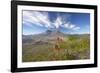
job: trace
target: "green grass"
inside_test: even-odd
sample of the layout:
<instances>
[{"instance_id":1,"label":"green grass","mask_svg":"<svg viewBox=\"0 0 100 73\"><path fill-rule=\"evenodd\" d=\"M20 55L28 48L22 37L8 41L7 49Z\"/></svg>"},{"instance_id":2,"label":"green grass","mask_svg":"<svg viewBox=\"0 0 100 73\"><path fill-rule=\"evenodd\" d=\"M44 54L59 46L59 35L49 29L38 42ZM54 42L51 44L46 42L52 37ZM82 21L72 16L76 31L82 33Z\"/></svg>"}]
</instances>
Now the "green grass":
<instances>
[{"instance_id":1,"label":"green grass","mask_svg":"<svg viewBox=\"0 0 100 73\"><path fill-rule=\"evenodd\" d=\"M71 49L78 51L84 51L85 49L89 49L90 47L90 42L89 38L85 37L81 38L78 38L73 36L71 37L72 36L68 37L68 40L64 41L66 42L60 43L60 48L66 49L70 49L73 50Z\"/></svg>"},{"instance_id":2,"label":"green grass","mask_svg":"<svg viewBox=\"0 0 100 73\"><path fill-rule=\"evenodd\" d=\"M73 36L69 36L65 37L65 38L64 42L59 43L59 45L61 49L60 51L54 51L52 50L53 46L53 44L48 44L34 45L30 44L26 45L23 45L22 54L22 61L24 62L43 61L47 61L62 60L72 60L85 59L89 59L90 57L90 41L89 36L87 37L88 36L84 37L80 37L72 35Z\"/></svg>"}]
</instances>

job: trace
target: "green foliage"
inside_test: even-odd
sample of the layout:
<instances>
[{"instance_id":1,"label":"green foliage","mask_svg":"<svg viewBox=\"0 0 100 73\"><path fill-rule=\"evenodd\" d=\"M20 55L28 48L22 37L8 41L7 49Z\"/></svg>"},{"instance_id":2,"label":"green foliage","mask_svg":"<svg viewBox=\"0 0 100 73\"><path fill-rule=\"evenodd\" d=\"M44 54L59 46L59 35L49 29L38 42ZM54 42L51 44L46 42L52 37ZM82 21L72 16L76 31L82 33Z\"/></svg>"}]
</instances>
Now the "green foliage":
<instances>
[{"instance_id":1,"label":"green foliage","mask_svg":"<svg viewBox=\"0 0 100 73\"><path fill-rule=\"evenodd\" d=\"M56 51L52 50L54 45L52 44L47 44L35 45L37 44L33 45L34 44L23 45L23 49L21 50L23 50L22 57L23 62L31 62L35 61L33 62L38 61L46 61L61 60L72 60L81 59L85 59L89 58L90 46L90 41L89 37L85 36L86 37L81 37L73 35L64 37L65 39L64 41L59 43L60 49L61 49L60 51Z\"/></svg>"}]
</instances>

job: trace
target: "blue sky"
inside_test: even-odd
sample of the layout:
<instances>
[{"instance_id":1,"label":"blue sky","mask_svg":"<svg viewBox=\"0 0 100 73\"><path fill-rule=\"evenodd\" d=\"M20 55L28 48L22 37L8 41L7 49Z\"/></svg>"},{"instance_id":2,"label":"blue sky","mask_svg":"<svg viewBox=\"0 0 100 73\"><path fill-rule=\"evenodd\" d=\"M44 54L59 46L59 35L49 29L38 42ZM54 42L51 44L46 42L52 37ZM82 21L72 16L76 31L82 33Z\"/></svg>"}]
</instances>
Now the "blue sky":
<instances>
[{"instance_id":1,"label":"blue sky","mask_svg":"<svg viewBox=\"0 0 100 73\"><path fill-rule=\"evenodd\" d=\"M23 20L23 24L22 22L23 28L23 34L26 35L32 35L42 33L49 29L50 30L54 30L52 29L57 30L58 30L64 33L75 34L82 34L89 33L90 31L90 14L88 13L79 13L63 12L52 12L48 11L50 12L44 11L23 11L23 18L22 16Z\"/></svg>"}]
</instances>

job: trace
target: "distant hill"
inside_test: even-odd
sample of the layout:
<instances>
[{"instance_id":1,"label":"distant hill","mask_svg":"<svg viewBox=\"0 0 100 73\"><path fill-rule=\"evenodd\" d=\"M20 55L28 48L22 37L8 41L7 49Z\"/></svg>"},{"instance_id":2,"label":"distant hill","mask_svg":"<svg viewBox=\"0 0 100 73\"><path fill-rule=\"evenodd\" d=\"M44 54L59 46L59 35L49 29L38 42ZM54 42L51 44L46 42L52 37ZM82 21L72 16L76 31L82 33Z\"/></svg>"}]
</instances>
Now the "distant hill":
<instances>
[{"instance_id":1,"label":"distant hill","mask_svg":"<svg viewBox=\"0 0 100 73\"><path fill-rule=\"evenodd\" d=\"M65 34L57 30L55 31L47 30L44 34L46 35L44 36L52 37L63 36L61 37L65 36Z\"/></svg>"},{"instance_id":2,"label":"distant hill","mask_svg":"<svg viewBox=\"0 0 100 73\"><path fill-rule=\"evenodd\" d=\"M44 33L33 35L24 35L22 36L23 42L24 43L38 42L43 42L41 41L46 42L49 40L52 40L56 38L58 36L59 36L63 37L67 35L59 31L46 30L48 31L45 31Z\"/></svg>"},{"instance_id":3,"label":"distant hill","mask_svg":"<svg viewBox=\"0 0 100 73\"><path fill-rule=\"evenodd\" d=\"M29 43L33 42L31 43L36 42L48 42L48 40L53 40L57 37L59 36L64 37L70 36L73 35L77 37L85 37L90 35L88 34L66 34L62 32L61 32L58 30L53 31L55 30L48 30L40 34L32 35L24 35L22 36L23 42L24 43Z\"/></svg>"}]
</instances>

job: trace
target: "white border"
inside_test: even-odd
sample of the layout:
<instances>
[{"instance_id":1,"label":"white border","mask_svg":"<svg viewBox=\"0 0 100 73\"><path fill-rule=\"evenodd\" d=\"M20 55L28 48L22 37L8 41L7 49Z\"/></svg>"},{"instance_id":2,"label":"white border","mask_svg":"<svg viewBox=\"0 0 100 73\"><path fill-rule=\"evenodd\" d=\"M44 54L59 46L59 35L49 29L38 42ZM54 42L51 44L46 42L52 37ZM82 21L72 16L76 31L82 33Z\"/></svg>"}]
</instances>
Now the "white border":
<instances>
[{"instance_id":1,"label":"white border","mask_svg":"<svg viewBox=\"0 0 100 73\"><path fill-rule=\"evenodd\" d=\"M51 7L47 7L33 6L27 6L19 5L18 7L17 14L18 16L17 21L18 19L17 24L18 22L17 26L18 26L17 30L18 36L17 34L18 39L17 42L18 46L17 50L18 49L17 53L18 55L17 56L18 68L33 67L47 66L51 66L64 65L69 65L84 64L90 64L94 63L94 10L90 9L84 9L70 8L65 8ZM22 10L32 10L47 11L56 11L60 12L58 11L63 12L72 12L76 13L74 12L85 13L90 13L90 25L91 23L90 28L90 35L91 33L90 40L91 40L90 45L90 49L91 47L90 52L90 59L84 60L72 60L68 61L70 60L62 61L52 61L38 62L26 62L22 63Z\"/></svg>"}]
</instances>

